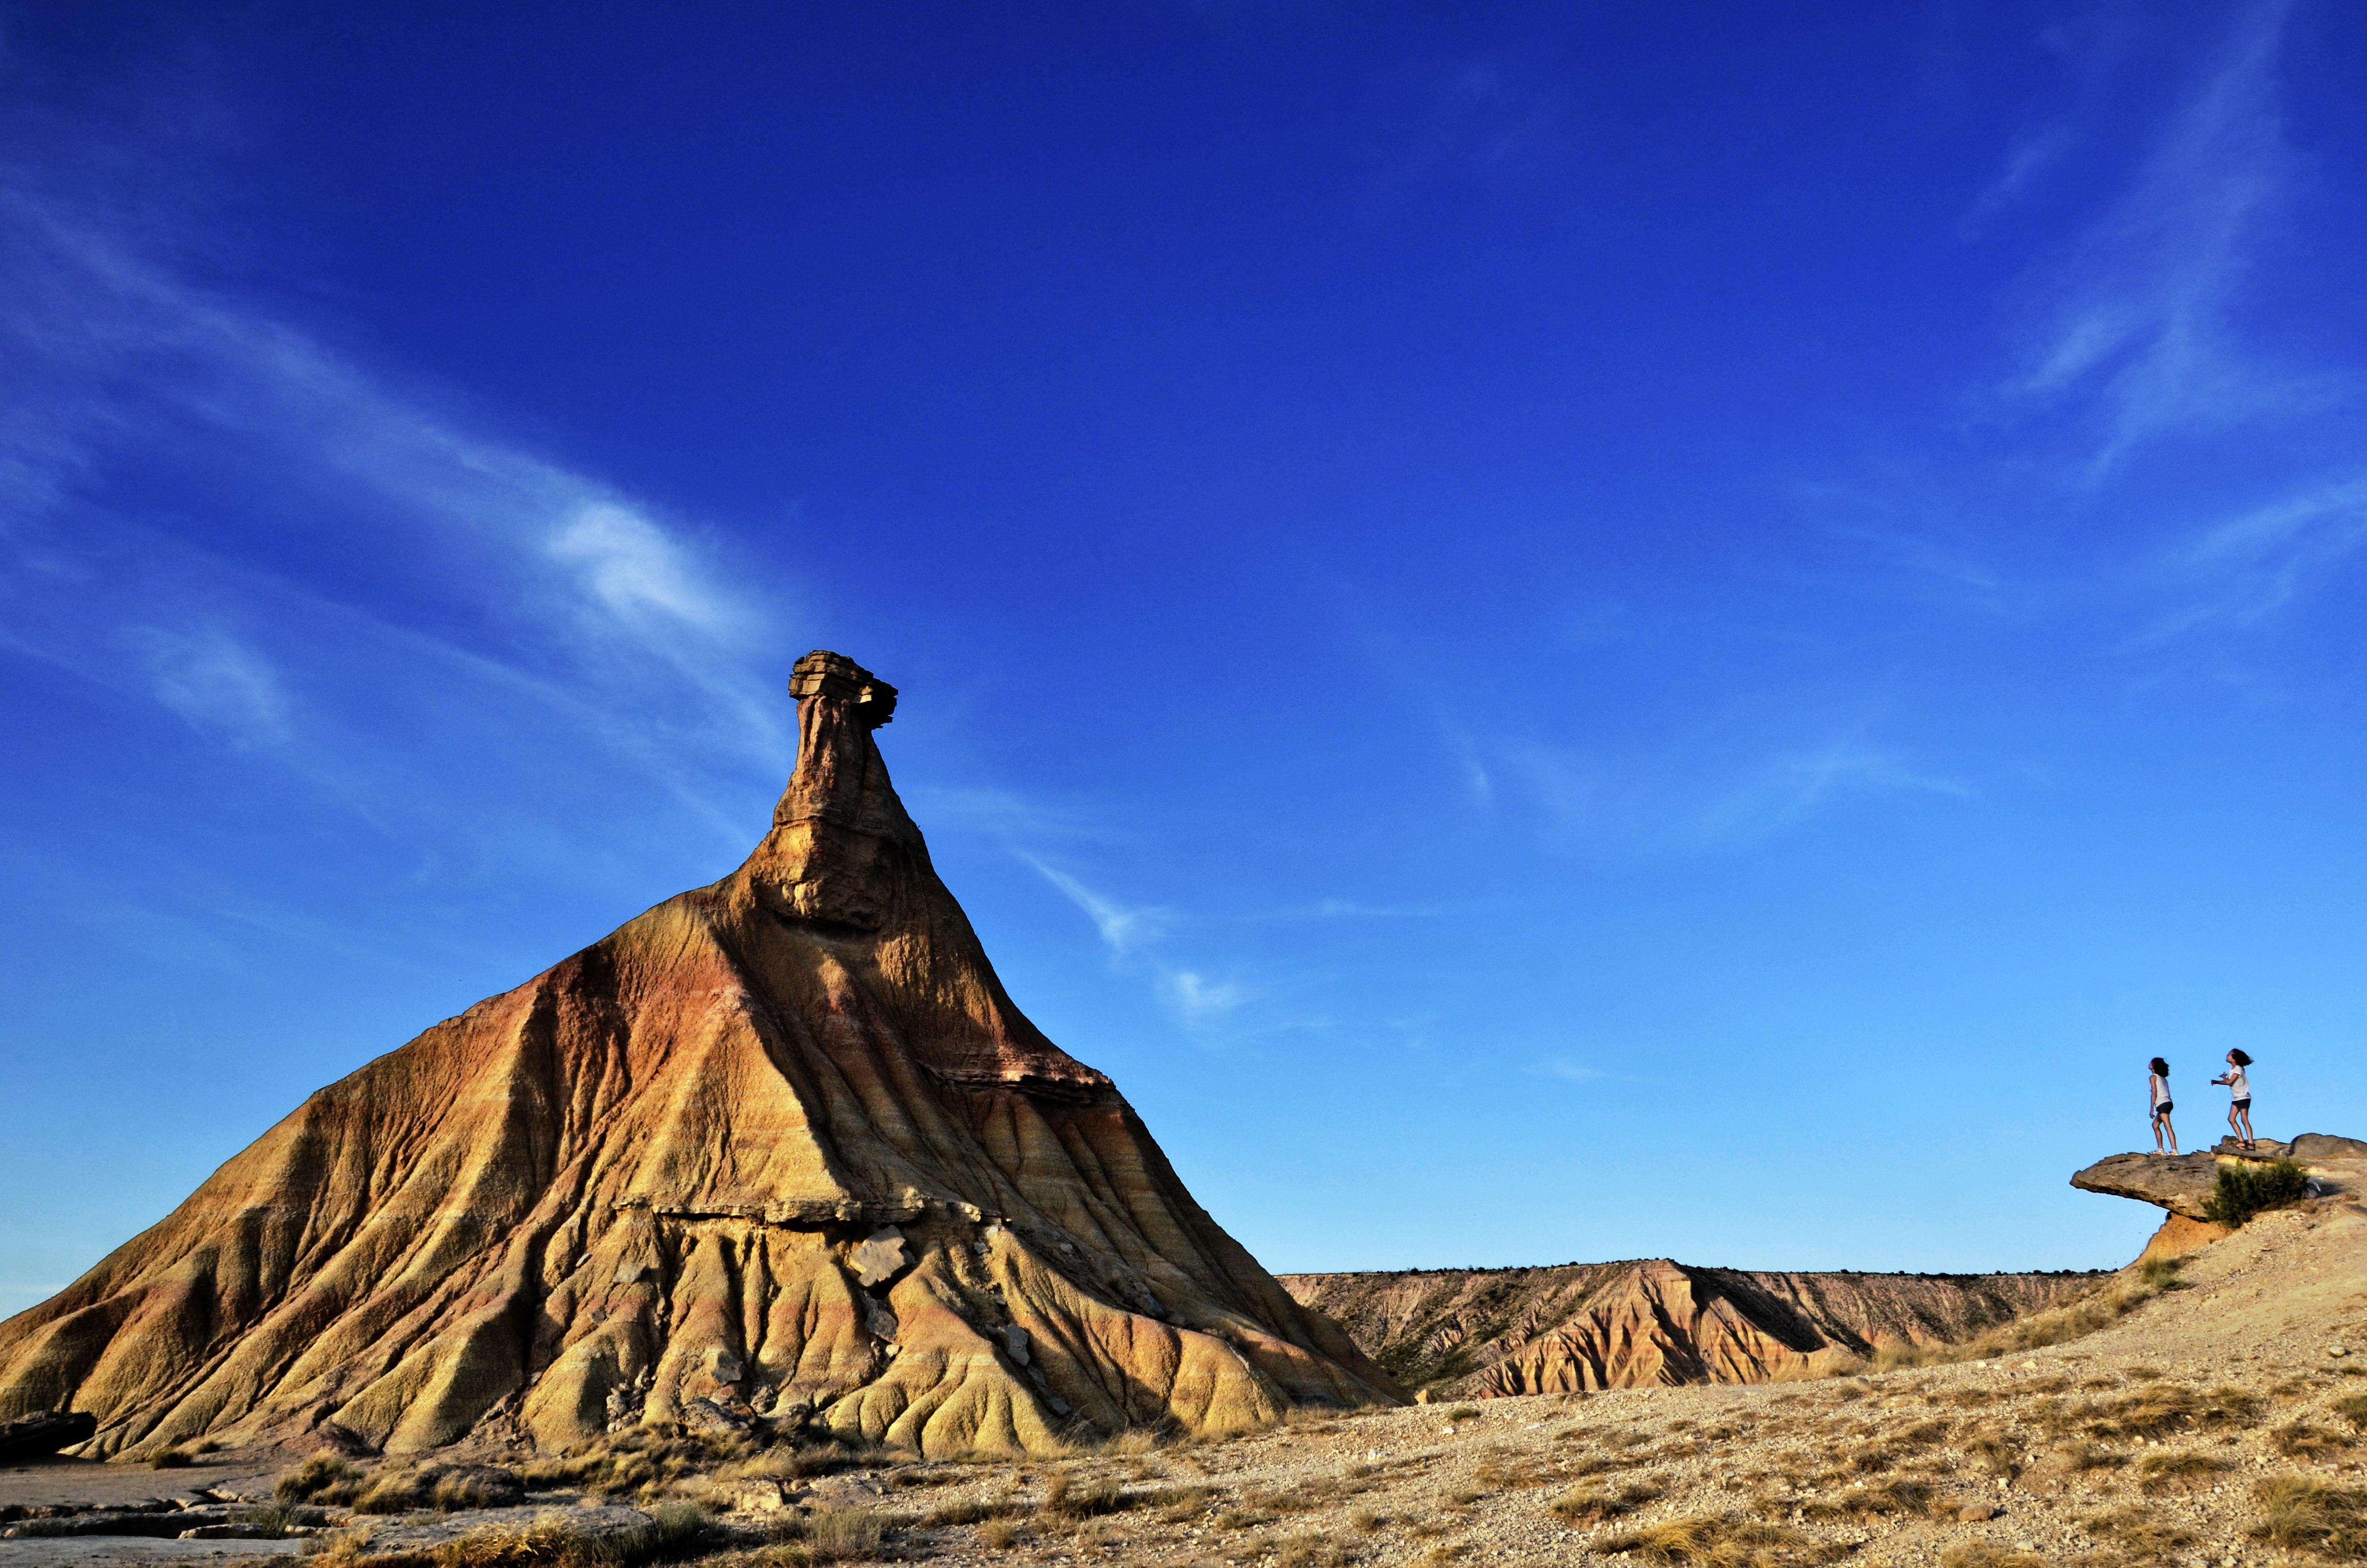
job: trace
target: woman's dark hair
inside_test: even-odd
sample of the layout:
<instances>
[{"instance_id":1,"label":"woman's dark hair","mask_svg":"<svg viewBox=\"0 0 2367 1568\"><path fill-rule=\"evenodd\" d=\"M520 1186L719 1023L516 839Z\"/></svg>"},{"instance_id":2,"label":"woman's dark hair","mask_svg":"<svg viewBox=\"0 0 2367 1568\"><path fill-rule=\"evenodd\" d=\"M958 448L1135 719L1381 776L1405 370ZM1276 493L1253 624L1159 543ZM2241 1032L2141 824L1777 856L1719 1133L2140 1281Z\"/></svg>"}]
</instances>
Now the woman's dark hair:
<instances>
[{"instance_id":1,"label":"woman's dark hair","mask_svg":"<svg viewBox=\"0 0 2367 1568\"><path fill-rule=\"evenodd\" d=\"M2240 1067L2248 1067L2252 1062L2252 1058L2245 1051L2239 1048L2231 1051L2229 1054L2234 1062Z\"/></svg>"},{"instance_id":2,"label":"woman's dark hair","mask_svg":"<svg viewBox=\"0 0 2367 1568\"><path fill-rule=\"evenodd\" d=\"M2166 1061L2159 1057L2154 1057L2149 1063L2152 1072L2166 1080L2169 1074L2169 1067Z\"/></svg>"}]
</instances>

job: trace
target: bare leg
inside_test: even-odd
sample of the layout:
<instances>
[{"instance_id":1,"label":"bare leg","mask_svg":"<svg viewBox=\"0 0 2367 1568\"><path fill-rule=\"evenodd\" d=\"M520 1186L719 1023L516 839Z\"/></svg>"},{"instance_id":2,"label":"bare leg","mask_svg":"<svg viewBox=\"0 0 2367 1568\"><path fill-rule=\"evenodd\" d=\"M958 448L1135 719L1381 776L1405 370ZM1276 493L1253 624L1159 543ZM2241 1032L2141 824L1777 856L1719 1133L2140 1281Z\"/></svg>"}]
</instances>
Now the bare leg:
<instances>
[{"instance_id":1,"label":"bare leg","mask_svg":"<svg viewBox=\"0 0 2367 1568\"><path fill-rule=\"evenodd\" d=\"M2179 1154L2177 1136L2169 1115L2166 1114L2159 1118L2159 1124L2162 1131L2168 1132L2169 1142L2169 1152L2173 1157Z\"/></svg>"},{"instance_id":2,"label":"bare leg","mask_svg":"<svg viewBox=\"0 0 2367 1568\"><path fill-rule=\"evenodd\" d=\"M2231 1104L2227 1118L2231 1140L2240 1142L2242 1138L2242 1129L2236 1108Z\"/></svg>"},{"instance_id":3,"label":"bare leg","mask_svg":"<svg viewBox=\"0 0 2367 1568\"><path fill-rule=\"evenodd\" d=\"M2256 1147L2256 1139L2249 1121L2248 1106L2243 1108L2237 1113L2242 1118L2242 1135L2247 1148Z\"/></svg>"}]
</instances>

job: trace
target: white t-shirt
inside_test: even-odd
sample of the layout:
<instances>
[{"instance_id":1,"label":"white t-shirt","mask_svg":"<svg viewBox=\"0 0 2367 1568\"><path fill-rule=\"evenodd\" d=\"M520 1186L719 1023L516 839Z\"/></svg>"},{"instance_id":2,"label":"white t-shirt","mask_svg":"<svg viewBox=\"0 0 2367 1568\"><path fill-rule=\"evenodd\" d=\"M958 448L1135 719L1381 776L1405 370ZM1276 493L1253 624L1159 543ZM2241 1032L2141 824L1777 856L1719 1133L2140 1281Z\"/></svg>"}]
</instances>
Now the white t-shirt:
<instances>
[{"instance_id":1,"label":"white t-shirt","mask_svg":"<svg viewBox=\"0 0 2367 1568\"><path fill-rule=\"evenodd\" d=\"M2170 1101L2171 1097L2166 1078L2158 1074L2148 1074L2152 1106L2157 1108L2163 1104Z\"/></svg>"},{"instance_id":2,"label":"white t-shirt","mask_svg":"<svg viewBox=\"0 0 2367 1568\"><path fill-rule=\"evenodd\" d=\"M2247 1099L2250 1097L2250 1090L2244 1067L2230 1065L2226 1077L2233 1099Z\"/></svg>"}]
</instances>

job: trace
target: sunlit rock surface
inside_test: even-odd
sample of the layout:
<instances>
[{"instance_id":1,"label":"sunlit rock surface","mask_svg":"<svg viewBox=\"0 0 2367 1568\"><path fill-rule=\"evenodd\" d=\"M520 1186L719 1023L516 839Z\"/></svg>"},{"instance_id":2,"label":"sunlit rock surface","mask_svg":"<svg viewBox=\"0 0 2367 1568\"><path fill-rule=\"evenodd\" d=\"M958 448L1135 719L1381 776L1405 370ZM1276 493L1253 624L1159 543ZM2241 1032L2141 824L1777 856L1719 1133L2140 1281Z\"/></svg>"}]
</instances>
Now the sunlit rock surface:
<instances>
[{"instance_id":1,"label":"sunlit rock surface","mask_svg":"<svg viewBox=\"0 0 2367 1568\"><path fill-rule=\"evenodd\" d=\"M894 791L872 732L893 713L895 690L834 653L798 662L799 757L769 833L737 872L656 906L601 941L326 1087L219 1171L173 1213L50 1301L0 1324L0 1415L73 1408L99 1419L87 1452L145 1451L210 1435L245 1440L304 1430L399 1452L442 1446L474 1432L564 1445L633 1423L685 1416L805 1421L937 1453L1045 1450L1070 1423L1219 1432L1261 1425L1297 1401L1358 1404L1401 1396L1336 1326L1302 1308L1195 1202L1112 1082L1058 1049L1012 1004Z\"/></svg>"}]
</instances>

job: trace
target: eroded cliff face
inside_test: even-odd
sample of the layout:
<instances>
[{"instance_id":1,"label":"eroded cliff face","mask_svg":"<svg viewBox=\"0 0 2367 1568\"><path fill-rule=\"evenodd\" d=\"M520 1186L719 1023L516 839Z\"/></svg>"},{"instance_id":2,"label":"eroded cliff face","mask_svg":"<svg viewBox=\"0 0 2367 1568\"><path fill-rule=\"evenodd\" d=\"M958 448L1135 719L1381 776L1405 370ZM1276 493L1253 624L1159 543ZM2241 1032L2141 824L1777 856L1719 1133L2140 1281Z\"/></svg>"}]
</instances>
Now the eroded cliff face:
<instances>
[{"instance_id":1,"label":"eroded cliff face","mask_svg":"<svg viewBox=\"0 0 2367 1568\"><path fill-rule=\"evenodd\" d=\"M2055 1305L2092 1287L2099 1276L2088 1274L1960 1276L1759 1273L1691 1267L1659 1260L1518 1269L1285 1275L1281 1281L1297 1300L1336 1320L1385 1369L1433 1397L1478 1397L1708 1382L1757 1382L1820 1375L1887 1345L1916 1346L1960 1342L2022 1312Z\"/></svg>"},{"instance_id":2,"label":"eroded cliff face","mask_svg":"<svg viewBox=\"0 0 2367 1568\"><path fill-rule=\"evenodd\" d=\"M1399 1392L1331 1323L1302 1308L1195 1204L1115 1085L1052 1044L1012 1004L891 786L872 733L893 711L895 691L838 655L815 653L798 665L800 756L768 835L732 876L660 904L590 948L326 1087L215 1174L179 1208L52 1300L0 1324L0 1415L71 1407L99 1417L90 1453L139 1452L210 1435L252 1441L330 1424L389 1451L427 1449L482 1430L558 1446L708 1405L734 1417L799 1418L929 1453L1042 1451L1072 1422L1220 1432L1267 1423L1292 1403L1393 1401Z\"/></svg>"}]
</instances>

